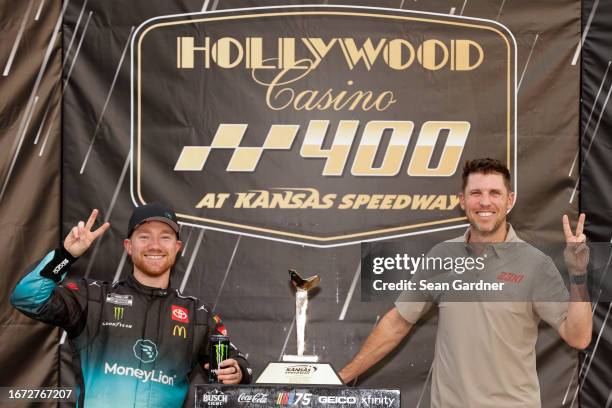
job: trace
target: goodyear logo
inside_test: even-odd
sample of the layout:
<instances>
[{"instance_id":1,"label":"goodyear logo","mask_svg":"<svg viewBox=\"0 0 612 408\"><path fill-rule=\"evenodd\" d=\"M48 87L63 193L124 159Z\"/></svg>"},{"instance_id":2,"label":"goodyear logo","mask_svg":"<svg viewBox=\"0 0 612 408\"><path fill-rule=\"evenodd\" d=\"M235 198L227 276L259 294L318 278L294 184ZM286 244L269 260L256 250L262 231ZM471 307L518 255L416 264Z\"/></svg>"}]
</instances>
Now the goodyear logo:
<instances>
[{"instance_id":1,"label":"goodyear logo","mask_svg":"<svg viewBox=\"0 0 612 408\"><path fill-rule=\"evenodd\" d=\"M349 7L305 6L301 8L264 8L224 11L212 14L161 17L144 23L136 32L133 45L132 195L137 205L157 201L173 203L179 221L197 226L304 245L328 247L459 227L467 222L459 207L460 167L467 158L492 157L504 161L515 175L515 47L512 33L497 22L463 17ZM155 101L156 88L175 89L171 95ZM293 28L304 27L298 35Z\"/></svg>"}]
</instances>

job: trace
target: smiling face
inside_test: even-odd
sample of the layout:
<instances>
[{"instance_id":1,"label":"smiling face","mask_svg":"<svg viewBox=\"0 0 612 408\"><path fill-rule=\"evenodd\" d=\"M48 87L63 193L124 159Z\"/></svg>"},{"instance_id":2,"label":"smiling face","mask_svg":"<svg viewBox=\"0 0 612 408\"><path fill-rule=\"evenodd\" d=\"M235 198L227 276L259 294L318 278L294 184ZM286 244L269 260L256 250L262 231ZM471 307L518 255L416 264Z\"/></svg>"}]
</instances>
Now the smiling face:
<instances>
[{"instance_id":1,"label":"smiling face","mask_svg":"<svg viewBox=\"0 0 612 408\"><path fill-rule=\"evenodd\" d=\"M514 203L514 193L508 190L502 174L493 172L489 173L472 173L468 176L466 186L460 196L460 204L465 213L470 224L470 242L504 242L506 235L506 218L507 214Z\"/></svg>"},{"instance_id":2,"label":"smiling face","mask_svg":"<svg viewBox=\"0 0 612 408\"><path fill-rule=\"evenodd\" d=\"M175 262L177 254L181 248L182 244L177 238L176 234L170 226L160 221L149 221L142 224L136 228L129 239L124 240L124 246L127 252L131 257L134 268L134 274L135 278L145 285L157 287L166 287L168 283L170 271Z\"/></svg>"}]
</instances>

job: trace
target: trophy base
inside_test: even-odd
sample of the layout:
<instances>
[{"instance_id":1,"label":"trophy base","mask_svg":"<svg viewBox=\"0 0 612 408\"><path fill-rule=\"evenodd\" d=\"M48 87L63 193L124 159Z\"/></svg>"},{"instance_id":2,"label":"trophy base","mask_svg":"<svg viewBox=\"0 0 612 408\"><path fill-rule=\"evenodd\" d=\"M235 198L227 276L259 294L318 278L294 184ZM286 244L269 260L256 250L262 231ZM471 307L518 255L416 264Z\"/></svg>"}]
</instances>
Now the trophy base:
<instances>
[{"instance_id":1,"label":"trophy base","mask_svg":"<svg viewBox=\"0 0 612 408\"><path fill-rule=\"evenodd\" d=\"M333 368L330 363L305 361L293 361L289 362L269 362L256 381L257 384L280 384L285 385L289 384L300 385L331 385L342 386L343 382ZM285 356L289 358L300 358L305 356Z\"/></svg>"},{"instance_id":2,"label":"trophy base","mask_svg":"<svg viewBox=\"0 0 612 408\"><path fill-rule=\"evenodd\" d=\"M296 355L283 355L282 360L282 361L287 362L318 362L318 356L314 355L304 355L300 356Z\"/></svg>"}]
</instances>

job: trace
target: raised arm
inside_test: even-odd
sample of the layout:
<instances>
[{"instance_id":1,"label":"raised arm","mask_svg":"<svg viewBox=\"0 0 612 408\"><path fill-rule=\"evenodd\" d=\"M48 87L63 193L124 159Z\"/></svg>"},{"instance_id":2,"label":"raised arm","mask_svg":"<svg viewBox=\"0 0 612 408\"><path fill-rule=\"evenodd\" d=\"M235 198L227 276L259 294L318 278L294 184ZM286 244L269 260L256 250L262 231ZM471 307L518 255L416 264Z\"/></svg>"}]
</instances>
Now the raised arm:
<instances>
[{"instance_id":1,"label":"raised arm","mask_svg":"<svg viewBox=\"0 0 612 408\"><path fill-rule=\"evenodd\" d=\"M410 331L413 325L402 317L395 306L383 317L366 340L364 344L358 353L339 373L340 376L345 383L348 383L366 371L393 350Z\"/></svg>"},{"instance_id":2,"label":"raised arm","mask_svg":"<svg viewBox=\"0 0 612 408\"><path fill-rule=\"evenodd\" d=\"M86 224L81 221L71 231L65 239L63 247L51 251L41 260L20 280L11 294L10 301L12 305L29 316L44 321L54 323L58 316L51 317L49 311L43 316L46 306L50 300L54 290L65 277L72 263L89 248L92 242L104 233L110 225L106 223L95 231L91 231L99 210L93 210ZM57 302L59 308L67 302Z\"/></svg>"},{"instance_id":3,"label":"raised arm","mask_svg":"<svg viewBox=\"0 0 612 408\"><path fill-rule=\"evenodd\" d=\"M586 243L586 237L583 232L585 220L585 214L581 214L579 218L575 234L572 230L567 215L563 215L563 226L566 243L566 247L564 251L564 257L570 276L570 301L566 318L559 327L559 331L560 335L568 345L578 349L583 349L587 347L591 341L592 331L592 321L591 304L589 300L586 282L587 274L587 268L589 260L589 249Z\"/></svg>"}]
</instances>

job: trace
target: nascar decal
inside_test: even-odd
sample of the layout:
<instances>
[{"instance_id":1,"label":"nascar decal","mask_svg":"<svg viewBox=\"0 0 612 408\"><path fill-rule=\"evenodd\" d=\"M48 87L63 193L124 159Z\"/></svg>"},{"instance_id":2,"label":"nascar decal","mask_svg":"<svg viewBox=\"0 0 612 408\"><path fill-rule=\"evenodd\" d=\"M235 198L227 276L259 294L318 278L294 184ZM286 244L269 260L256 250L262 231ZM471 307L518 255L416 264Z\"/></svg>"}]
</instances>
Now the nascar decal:
<instances>
[{"instance_id":1,"label":"nascar decal","mask_svg":"<svg viewBox=\"0 0 612 408\"><path fill-rule=\"evenodd\" d=\"M120 294L114 293L108 293L106 297L106 302L109 303L121 306L132 306L133 304L133 295Z\"/></svg>"},{"instance_id":2,"label":"nascar decal","mask_svg":"<svg viewBox=\"0 0 612 408\"><path fill-rule=\"evenodd\" d=\"M173 204L182 223L311 246L327 247L455 227L467 223L459 207L460 166L467 158L492 157L504 161L515 175L515 43L510 31L497 22L458 16L372 8L303 6L229 10L198 14L155 17L139 26L132 43L132 144L132 195L137 206L154 200ZM160 86L173 91L163 101L153 95Z\"/></svg>"}]
</instances>

